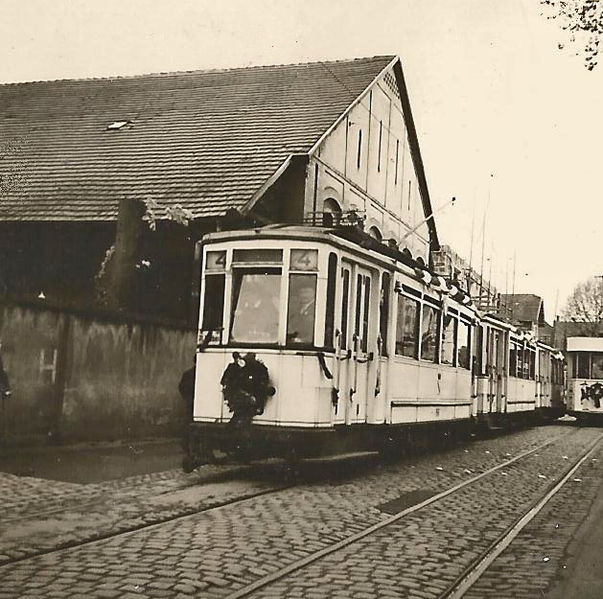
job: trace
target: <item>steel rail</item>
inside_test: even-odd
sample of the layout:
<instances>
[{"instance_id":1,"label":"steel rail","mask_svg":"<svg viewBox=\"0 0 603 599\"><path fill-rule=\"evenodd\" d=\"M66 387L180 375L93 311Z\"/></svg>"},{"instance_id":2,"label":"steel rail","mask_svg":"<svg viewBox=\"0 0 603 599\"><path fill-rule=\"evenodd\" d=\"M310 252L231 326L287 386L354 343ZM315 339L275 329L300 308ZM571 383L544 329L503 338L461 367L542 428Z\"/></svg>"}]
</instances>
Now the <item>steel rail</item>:
<instances>
[{"instance_id":1,"label":"steel rail","mask_svg":"<svg viewBox=\"0 0 603 599\"><path fill-rule=\"evenodd\" d=\"M602 433L587 449L562 478L551 484L545 496L534 501L528 510L504 531L480 556L476 558L452 584L440 595L438 599L460 599L481 577L495 560L511 543L530 522L563 487L579 468L592 454L603 439Z\"/></svg>"},{"instance_id":2,"label":"steel rail","mask_svg":"<svg viewBox=\"0 0 603 599\"><path fill-rule=\"evenodd\" d=\"M79 500L77 497L69 497L63 505L44 510L25 512L7 517L0 517L0 525L17 522L23 522L63 513L69 510L81 509L104 504L108 497L114 497L120 493L126 496L139 488L153 483L149 481L139 481L122 487L112 488L108 486L102 488L96 496ZM229 481L231 476L248 473L254 466L225 466L224 471L214 472L199 476L199 480L176 487L165 492L168 493L185 489L201 484ZM91 483L102 485L105 483Z\"/></svg>"},{"instance_id":3,"label":"steel rail","mask_svg":"<svg viewBox=\"0 0 603 599\"><path fill-rule=\"evenodd\" d=\"M453 494L466 487L475 483L497 471L506 467L547 447L562 438L572 433L566 433L522 453L477 475L404 510L351 536L292 563L276 572L266 575L230 594L226 595L226 599L242 599L298 570L302 569L310 564L347 547L402 519L407 516L441 500Z\"/></svg>"},{"instance_id":4,"label":"steel rail","mask_svg":"<svg viewBox=\"0 0 603 599\"><path fill-rule=\"evenodd\" d=\"M235 497L226 501L218 502L203 509L191 509L179 514L161 518L151 522L144 523L115 532L107 532L90 539L68 541L53 547L39 550L34 549L28 554L0 562L0 570L28 560L56 553L75 551L82 547L100 543L113 538L131 536L144 530L148 530L162 526L167 523L194 517L209 511L218 510L232 505L246 502L261 496L277 493L294 487L297 483L293 483L259 491L240 497Z\"/></svg>"}]
</instances>

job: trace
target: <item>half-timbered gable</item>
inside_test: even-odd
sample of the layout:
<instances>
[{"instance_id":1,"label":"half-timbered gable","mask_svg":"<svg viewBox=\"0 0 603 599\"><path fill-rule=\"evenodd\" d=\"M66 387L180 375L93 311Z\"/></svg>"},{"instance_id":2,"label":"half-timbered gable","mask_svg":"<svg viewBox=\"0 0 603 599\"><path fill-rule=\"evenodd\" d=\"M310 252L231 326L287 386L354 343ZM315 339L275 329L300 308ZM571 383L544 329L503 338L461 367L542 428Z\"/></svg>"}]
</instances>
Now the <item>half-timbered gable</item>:
<instances>
[{"instance_id":1,"label":"half-timbered gable","mask_svg":"<svg viewBox=\"0 0 603 599\"><path fill-rule=\"evenodd\" d=\"M305 202L305 214L357 211L364 219L365 230L384 242L392 241L401 248L407 247L416 256L428 261L430 247L437 247L438 241L434 221L427 218L432 211L417 139L399 59L395 58L374 80L315 146L311 152Z\"/></svg>"}]
</instances>

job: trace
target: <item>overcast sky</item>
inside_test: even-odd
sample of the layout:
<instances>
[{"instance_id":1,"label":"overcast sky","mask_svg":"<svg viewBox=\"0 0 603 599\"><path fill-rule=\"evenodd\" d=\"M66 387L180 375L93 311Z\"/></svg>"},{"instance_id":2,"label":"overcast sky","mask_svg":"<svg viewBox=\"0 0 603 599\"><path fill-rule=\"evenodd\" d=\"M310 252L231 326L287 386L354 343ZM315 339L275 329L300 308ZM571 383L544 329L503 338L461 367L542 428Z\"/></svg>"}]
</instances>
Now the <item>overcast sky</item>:
<instances>
[{"instance_id":1,"label":"overcast sky","mask_svg":"<svg viewBox=\"0 0 603 599\"><path fill-rule=\"evenodd\" d=\"M395 54L402 57L434 209L456 196L458 202L437 215L439 237L468 258L471 245L471 222L476 220L472 263L481 266L482 226L486 206L485 274L490 273L501 291L512 289L512 259L516 255L515 291L542 294L548 321L552 320L556 301L560 309L575 283L594 274L603 274L601 175L603 171L603 66L589 73L571 43L560 50L557 43L567 41L557 23L542 16L539 0L243 0L231 1L179 0L0 0L0 82L120 75Z\"/></svg>"}]
</instances>

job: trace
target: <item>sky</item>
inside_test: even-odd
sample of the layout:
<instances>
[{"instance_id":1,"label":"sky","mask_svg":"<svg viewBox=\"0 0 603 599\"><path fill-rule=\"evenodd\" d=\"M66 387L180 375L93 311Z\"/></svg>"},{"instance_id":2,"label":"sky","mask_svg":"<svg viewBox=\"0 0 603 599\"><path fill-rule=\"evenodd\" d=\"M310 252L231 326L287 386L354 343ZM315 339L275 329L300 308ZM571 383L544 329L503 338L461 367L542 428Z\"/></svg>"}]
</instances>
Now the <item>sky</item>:
<instances>
[{"instance_id":1,"label":"sky","mask_svg":"<svg viewBox=\"0 0 603 599\"><path fill-rule=\"evenodd\" d=\"M570 43L557 22L544 16L538 0L225 0L0 0L0 82L108 76L266 64L278 64L398 53L402 60L434 210L456 197L457 201L436 215L439 238L490 276L500 291L534 293L544 297L547 321L560 311L574 286L590 276L603 274L602 228L603 117L603 64L592 72L584 68L578 45Z\"/></svg>"}]
</instances>

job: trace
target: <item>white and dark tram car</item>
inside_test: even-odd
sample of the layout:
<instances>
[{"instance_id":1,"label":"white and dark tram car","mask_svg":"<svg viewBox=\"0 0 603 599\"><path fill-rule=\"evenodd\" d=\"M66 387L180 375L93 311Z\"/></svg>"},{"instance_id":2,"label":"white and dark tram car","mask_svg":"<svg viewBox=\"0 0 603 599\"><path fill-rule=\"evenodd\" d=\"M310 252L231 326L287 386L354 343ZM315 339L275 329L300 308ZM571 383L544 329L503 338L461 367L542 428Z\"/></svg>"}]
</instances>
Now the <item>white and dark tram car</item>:
<instances>
[{"instance_id":1,"label":"white and dark tram car","mask_svg":"<svg viewBox=\"0 0 603 599\"><path fill-rule=\"evenodd\" d=\"M580 337L567 337L567 414L576 417L579 423L603 425L603 338L580 336Z\"/></svg>"},{"instance_id":2,"label":"white and dark tram car","mask_svg":"<svg viewBox=\"0 0 603 599\"><path fill-rule=\"evenodd\" d=\"M480 423L493 425L506 418L532 418L536 412L555 412L553 364L558 361L554 351L519 335L501 319L480 316L468 296L454 285L432 274L421 260L382 244L355 227L321 228L294 226L270 226L257 229L214 233L204 237L199 342L196 358L195 396L189 455L185 461L190 469L218 450L248 458L265 455L301 456L357 450L391 449L395 442L429 430L428 439L455 431L467 432Z\"/></svg>"}]
</instances>

